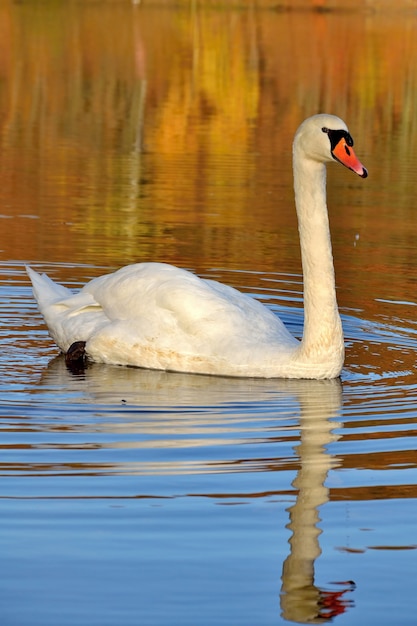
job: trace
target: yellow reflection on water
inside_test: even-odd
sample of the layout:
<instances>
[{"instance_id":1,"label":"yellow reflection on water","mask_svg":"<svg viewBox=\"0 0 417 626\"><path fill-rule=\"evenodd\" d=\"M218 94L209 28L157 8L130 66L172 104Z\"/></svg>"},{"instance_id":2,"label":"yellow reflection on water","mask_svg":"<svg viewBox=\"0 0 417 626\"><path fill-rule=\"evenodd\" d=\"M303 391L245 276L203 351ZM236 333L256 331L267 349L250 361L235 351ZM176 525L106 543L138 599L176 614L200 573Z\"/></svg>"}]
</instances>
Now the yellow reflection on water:
<instances>
[{"instance_id":1,"label":"yellow reflection on water","mask_svg":"<svg viewBox=\"0 0 417 626\"><path fill-rule=\"evenodd\" d=\"M4 2L0 8L1 135L0 248L3 260L12 259L112 267L135 261L158 259L204 271L209 267L300 273L300 262L292 193L291 144L294 131L305 116L325 110L346 118L356 142L357 152L370 171L370 180L358 182L352 174L334 166L329 175L329 202L341 306L356 306L373 293L380 298L405 298L417 259L410 226L414 219L414 173L416 134L417 40L406 2L393 11L383 2L372 12L366 3L350 4L350 10L315 10L321 5L331 7L341 3L303 3L303 10L272 11L266 2L255 5L185 3L175 8L169 3L18 3ZM386 277L396 278L396 294L387 283Z\"/></svg>"}]
</instances>

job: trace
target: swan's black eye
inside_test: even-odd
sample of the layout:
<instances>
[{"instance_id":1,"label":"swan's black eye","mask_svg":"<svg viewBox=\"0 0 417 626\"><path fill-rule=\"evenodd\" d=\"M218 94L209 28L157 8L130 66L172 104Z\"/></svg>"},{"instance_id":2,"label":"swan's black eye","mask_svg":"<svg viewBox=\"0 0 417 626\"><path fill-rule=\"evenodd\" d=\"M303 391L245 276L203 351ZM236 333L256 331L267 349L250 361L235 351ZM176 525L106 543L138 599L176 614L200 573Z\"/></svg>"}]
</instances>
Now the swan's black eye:
<instances>
[{"instance_id":1,"label":"swan's black eye","mask_svg":"<svg viewBox=\"0 0 417 626\"><path fill-rule=\"evenodd\" d=\"M323 127L322 129L322 133L323 132L327 134L329 133L329 129L327 127Z\"/></svg>"}]
</instances>

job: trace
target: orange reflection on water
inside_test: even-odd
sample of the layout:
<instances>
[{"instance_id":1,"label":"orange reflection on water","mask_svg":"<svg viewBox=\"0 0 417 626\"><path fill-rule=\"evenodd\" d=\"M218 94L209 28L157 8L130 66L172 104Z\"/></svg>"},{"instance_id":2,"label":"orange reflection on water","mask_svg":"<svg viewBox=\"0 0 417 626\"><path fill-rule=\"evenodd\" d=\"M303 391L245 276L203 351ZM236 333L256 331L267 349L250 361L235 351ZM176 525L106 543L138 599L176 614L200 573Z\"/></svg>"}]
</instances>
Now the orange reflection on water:
<instances>
[{"instance_id":1,"label":"orange reflection on water","mask_svg":"<svg viewBox=\"0 0 417 626\"><path fill-rule=\"evenodd\" d=\"M354 11L297 10L277 12L263 6L242 8L189 5L179 8L151 4L133 5L118 2L101 4L44 5L3 3L0 10L2 35L0 39L2 184L0 190L2 222L0 248L3 259L74 263L112 267L135 261L158 259L204 271L211 267L301 273L292 193L291 140L302 118L325 109L348 120L361 158L370 169L370 179L360 184L340 168L332 167L329 176L329 200L340 306L374 308L369 296L393 298L392 281L387 285L386 276L396 277L395 297L405 299L417 260L409 226L414 218L414 178L410 174L410 163L415 163L416 127L413 105L417 88L417 46L410 14L405 10L370 12L361 2Z\"/></svg>"}]
</instances>

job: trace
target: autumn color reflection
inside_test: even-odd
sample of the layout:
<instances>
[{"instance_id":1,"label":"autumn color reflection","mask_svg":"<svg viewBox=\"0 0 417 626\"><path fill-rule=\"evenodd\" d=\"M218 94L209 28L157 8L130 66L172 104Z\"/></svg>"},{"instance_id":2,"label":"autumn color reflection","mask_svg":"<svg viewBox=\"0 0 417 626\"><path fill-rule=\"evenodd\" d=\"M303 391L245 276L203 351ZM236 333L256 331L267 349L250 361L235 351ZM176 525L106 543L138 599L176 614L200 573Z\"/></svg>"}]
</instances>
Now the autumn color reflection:
<instances>
[{"instance_id":1,"label":"autumn color reflection","mask_svg":"<svg viewBox=\"0 0 417 626\"><path fill-rule=\"evenodd\" d=\"M2 163L0 197L3 218L0 239L3 260L89 264L93 274L134 261L163 260L203 272L212 267L300 274L300 259L292 189L291 144L294 131L304 117L323 110L339 114L349 123L359 153L369 166L370 180L360 188L332 168L329 177L329 201L337 280L340 306L363 307L369 293L390 298L389 276L404 279L404 300L409 292L417 254L408 224L413 220L413 179L409 170L414 161L417 129L413 105L417 88L417 50L413 24L406 9L369 11L362 3L351 4L351 11L317 10L338 4L300 2L300 10L272 11L268 2L242 7L189 3L174 9L168 3L138 5L121 2L64 5L50 2L45 9L35 3L2 3L0 8L1 136ZM71 278L68 269L58 279Z\"/></svg>"}]
</instances>

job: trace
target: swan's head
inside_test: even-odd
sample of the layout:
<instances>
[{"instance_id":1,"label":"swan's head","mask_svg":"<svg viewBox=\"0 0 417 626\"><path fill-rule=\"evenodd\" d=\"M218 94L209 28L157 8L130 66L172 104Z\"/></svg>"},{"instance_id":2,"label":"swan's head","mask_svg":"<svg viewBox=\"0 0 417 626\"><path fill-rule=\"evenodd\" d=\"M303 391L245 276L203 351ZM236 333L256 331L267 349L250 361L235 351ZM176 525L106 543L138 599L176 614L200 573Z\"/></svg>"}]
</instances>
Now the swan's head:
<instances>
[{"instance_id":1,"label":"swan's head","mask_svg":"<svg viewBox=\"0 0 417 626\"><path fill-rule=\"evenodd\" d=\"M325 114L318 114L307 119L301 124L296 133L294 141L294 154L301 151L305 158L318 162L325 163L335 160L341 163L363 178L367 177L368 173L366 169L357 158L353 149L353 140L344 121L336 116Z\"/></svg>"}]
</instances>

